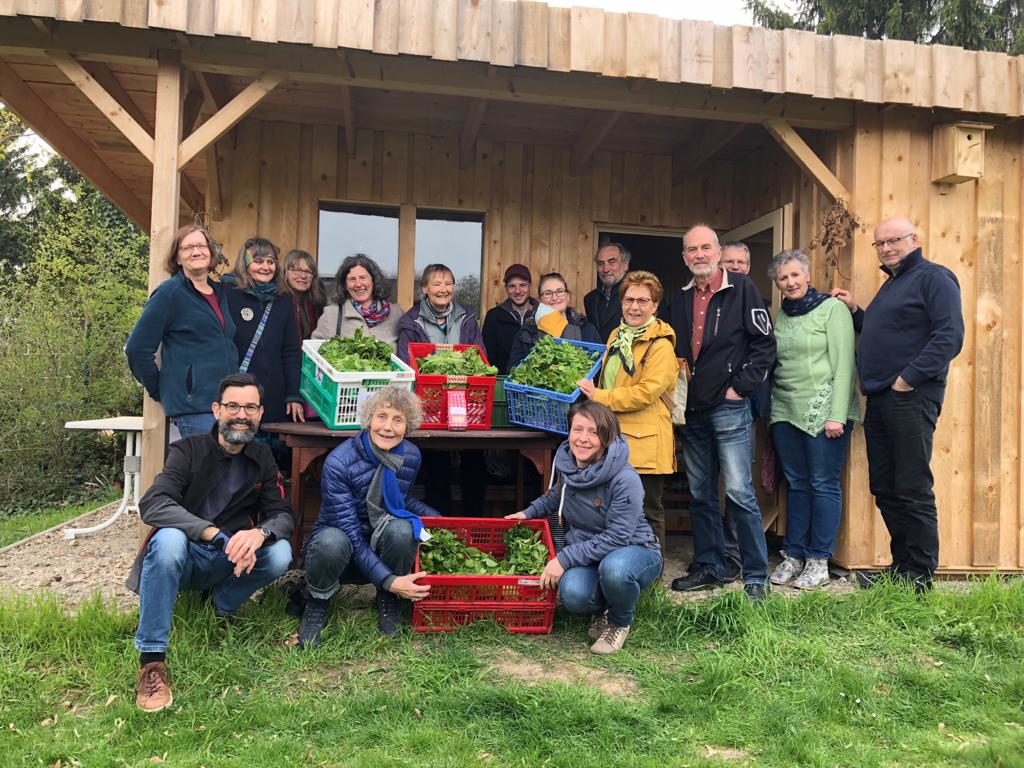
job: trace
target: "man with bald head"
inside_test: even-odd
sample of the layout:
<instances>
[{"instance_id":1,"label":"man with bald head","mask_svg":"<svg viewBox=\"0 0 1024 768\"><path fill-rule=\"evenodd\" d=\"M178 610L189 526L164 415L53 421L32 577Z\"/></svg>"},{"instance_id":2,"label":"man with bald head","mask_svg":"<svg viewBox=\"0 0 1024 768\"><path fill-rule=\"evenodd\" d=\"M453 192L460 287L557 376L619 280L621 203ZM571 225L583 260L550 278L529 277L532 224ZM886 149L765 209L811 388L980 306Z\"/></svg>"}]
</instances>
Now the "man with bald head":
<instances>
[{"instance_id":1,"label":"man with bald head","mask_svg":"<svg viewBox=\"0 0 1024 768\"><path fill-rule=\"evenodd\" d=\"M942 405L949 365L961 350L964 334L959 284L953 271L925 259L914 223L902 216L884 219L874 231L874 247L887 278L862 316L858 368L862 391L868 398L864 424L871 491L891 537L892 563L886 570L892 579L912 584L919 592L930 588L938 562L939 546L936 508L930 464L934 431ZM862 587L876 584L876 574L857 574ZM846 291L836 292L855 312L856 304Z\"/></svg>"},{"instance_id":2,"label":"man with bald head","mask_svg":"<svg viewBox=\"0 0 1024 768\"><path fill-rule=\"evenodd\" d=\"M688 575L674 579L672 590L687 591L717 587L723 583L727 573L721 516L718 499L718 480L721 472L726 495L726 507L736 524L745 594L755 602L766 597L767 553L761 514L754 489L751 472L751 395L766 379L775 361L775 343L770 316L756 287L747 276L728 272L721 266L722 250L715 231L704 224L690 228L683 238L683 257L694 278L671 304L668 320L676 332L676 356L684 360L690 373L683 441L683 450L691 497L690 512L693 528L694 560Z\"/></svg>"}]
</instances>

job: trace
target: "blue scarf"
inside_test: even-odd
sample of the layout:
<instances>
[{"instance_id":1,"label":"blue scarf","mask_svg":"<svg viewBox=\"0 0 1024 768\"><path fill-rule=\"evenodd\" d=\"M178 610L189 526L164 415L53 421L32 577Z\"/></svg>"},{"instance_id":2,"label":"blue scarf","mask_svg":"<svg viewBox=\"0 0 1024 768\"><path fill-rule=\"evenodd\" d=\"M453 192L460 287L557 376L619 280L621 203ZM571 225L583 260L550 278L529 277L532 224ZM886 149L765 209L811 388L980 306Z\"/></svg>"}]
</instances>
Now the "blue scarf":
<instances>
[{"instance_id":1,"label":"blue scarf","mask_svg":"<svg viewBox=\"0 0 1024 768\"><path fill-rule=\"evenodd\" d=\"M787 316L794 317L803 315L808 313L817 307L830 296L827 294L820 293L812 286L808 286L806 294L801 298L795 301L783 298L781 307Z\"/></svg>"},{"instance_id":2,"label":"blue scarf","mask_svg":"<svg viewBox=\"0 0 1024 768\"><path fill-rule=\"evenodd\" d=\"M372 443L368 430L362 430L360 437L367 457L373 462L381 476L381 500L385 511L395 518L409 521L412 527L414 539L418 541L423 540L424 528L419 516L405 508L404 499L399 486L395 469L402 466L402 447L401 443L390 452L383 452ZM377 502L367 496L368 507Z\"/></svg>"}]
</instances>

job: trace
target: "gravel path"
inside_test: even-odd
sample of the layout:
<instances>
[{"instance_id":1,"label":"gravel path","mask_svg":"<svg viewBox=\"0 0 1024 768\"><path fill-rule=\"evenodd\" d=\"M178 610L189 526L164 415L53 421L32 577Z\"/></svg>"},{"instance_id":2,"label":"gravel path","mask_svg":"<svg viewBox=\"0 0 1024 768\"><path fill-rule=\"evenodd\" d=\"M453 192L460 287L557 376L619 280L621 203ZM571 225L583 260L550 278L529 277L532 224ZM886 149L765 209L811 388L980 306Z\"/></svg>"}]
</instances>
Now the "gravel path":
<instances>
[{"instance_id":1,"label":"gravel path","mask_svg":"<svg viewBox=\"0 0 1024 768\"><path fill-rule=\"evenodd\" d=\"M72 606L90 598L97 590L105 600L114 602L123 609L137 608L138 598L123 585L134 559L139 545L139 521L136 514L124 514L113 526L99 533L72 540L64 539L63 529L67 527L87 527L105 519L116 510L118 501L54 530L17 544L0 555L0 593L32 594L44 590L52 591ZM692 553L690 536L673 535L669 543L669 552L663 578L666 588L674 577L682 573ZM830 593L849 592L854 586L845 578L834 579L826 589ZM686 594L670 593L679 602L704 599L715 593L706 591ZM787 588L775 588L776 593L794 597L797 591ZM728 585L727 589L742 589L741 584ZM299 575L293 571L289 576L295 578Z\"/></svg>"}]
</instances>

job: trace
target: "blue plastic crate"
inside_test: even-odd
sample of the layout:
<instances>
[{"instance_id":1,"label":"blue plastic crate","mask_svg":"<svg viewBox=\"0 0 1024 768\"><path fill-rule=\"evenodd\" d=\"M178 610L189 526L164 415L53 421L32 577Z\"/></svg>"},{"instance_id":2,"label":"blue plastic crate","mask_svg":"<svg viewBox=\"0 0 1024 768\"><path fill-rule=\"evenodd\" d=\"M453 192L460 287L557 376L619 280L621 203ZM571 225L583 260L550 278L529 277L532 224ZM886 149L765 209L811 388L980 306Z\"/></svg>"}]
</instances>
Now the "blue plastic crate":
<instances>
[{"instance_id":1,"label":"blue plastic crate","mask_svg":"<svg viewBox=\"0 0 1024 768\"><path fill-rule=\"evenodd\" d=\"M513 424L532 427L564 435L568 434L567 416L570 406L578 400L581 394L578 388L568 394L564 394L516 383L508 379L504 385L507 401L508 421ZM599 352L600 356L584 378L593 379L599 371L605 349L605 345L555 338L556 343L569 344L582 348L590 352Z\"/></svg>"}]
</instances>

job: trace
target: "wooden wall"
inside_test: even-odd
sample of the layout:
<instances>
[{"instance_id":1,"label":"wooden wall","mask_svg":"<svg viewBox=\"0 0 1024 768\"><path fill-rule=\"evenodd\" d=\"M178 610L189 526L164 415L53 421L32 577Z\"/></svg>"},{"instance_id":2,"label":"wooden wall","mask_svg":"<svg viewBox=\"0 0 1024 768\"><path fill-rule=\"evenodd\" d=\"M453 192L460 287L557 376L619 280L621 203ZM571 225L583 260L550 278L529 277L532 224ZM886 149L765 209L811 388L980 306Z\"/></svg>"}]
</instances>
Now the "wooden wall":
<instances>
[{"instance_id":1,"label":"wooden wall","mask_svg":"<svg viewBox=\"0 0 1024 768\"><path fill-rule=\"evenodd\" d=\"M1019 123L1002 126L986 135L985 178L944 189L931 183L931 122L927 114L863 109L858 112L857 127L842 137L833 160L854 196L853 208L865 223L842 262L843 282L865 306L884 279L871 245L874 224L887 215L907 215L917 224L927 257L953 270L960 280L966 329L964 348L951 369L946 397L936 433L932 466L939 511L940 567L953 571L1024 568L1024 504L1020 459L1022 451L1022 287L1021 246L1024 241L1022 199L1024 133ZM862 430L856 430L847 475L847 508L839 544L849 566L889 563L887 533L869 494Z\"/></svg>"},{"instance_id":2,"label":"wooden wall","mask_svg":"<svg viewBox=\"0 0 1024 768\"><path fill-rule=\"evenodd\" d=\"M355 156L346 156L342 131L335 126L248 120L239 125L235 150L219 145L224 213L222 222L214 222L214 232L233 255L246 237L257 232L285 248L300 247L316 254L318 200L409 204L443 209L480 211L486 213L483 284L485 308L505 298L500 279L508 264L525 262L535 274L555 270L566 276L577 302L593 285L594 222L679 230L699 220L726 229L781 205L793 196L796 183L793 165L777 149L759 150L747 162L710 162L691 178L673 186L670 156L599 151L580 177L569 176L569 148L480 140L474 162L461 171L458 166L458 138L369 130L357 131Z\"/></svg>"}]
</instances>

